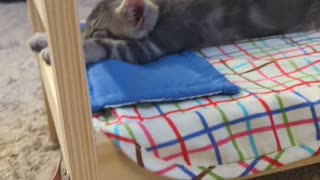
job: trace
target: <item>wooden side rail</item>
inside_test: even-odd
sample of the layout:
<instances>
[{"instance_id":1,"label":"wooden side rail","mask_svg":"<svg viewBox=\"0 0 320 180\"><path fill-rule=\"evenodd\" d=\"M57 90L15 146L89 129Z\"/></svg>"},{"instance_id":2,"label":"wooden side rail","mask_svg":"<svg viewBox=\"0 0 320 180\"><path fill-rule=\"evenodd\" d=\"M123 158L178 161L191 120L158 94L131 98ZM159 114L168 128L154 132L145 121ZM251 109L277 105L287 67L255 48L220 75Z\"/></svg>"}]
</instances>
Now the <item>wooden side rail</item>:
<instances>
[{"instance_id":1,"label":"wooden side rail","mask_svg":"<svg viewBox=\"0 0 320 180\"><path fill-rule=\"evenodd\" d=\"M55 125L58 133L59 141L70 177L74 180L99 180L97 154L93 129L91 121L91 114L87 86L85 66L83 52L81 46L80 30L79 30L76 0L28 0L28 5L30 17L33 29L33 32L46 32L48 36L51 62L51 67L48 66L52 72L51 76L42 77L42 82L45 87L44 93L46 105L51 105L47 109L52 138L55 139L56 135L53 126ZM48 81L54 82L49 85ZM45 70L42 68L41 73Z\"/></svg>"}]
</instances>

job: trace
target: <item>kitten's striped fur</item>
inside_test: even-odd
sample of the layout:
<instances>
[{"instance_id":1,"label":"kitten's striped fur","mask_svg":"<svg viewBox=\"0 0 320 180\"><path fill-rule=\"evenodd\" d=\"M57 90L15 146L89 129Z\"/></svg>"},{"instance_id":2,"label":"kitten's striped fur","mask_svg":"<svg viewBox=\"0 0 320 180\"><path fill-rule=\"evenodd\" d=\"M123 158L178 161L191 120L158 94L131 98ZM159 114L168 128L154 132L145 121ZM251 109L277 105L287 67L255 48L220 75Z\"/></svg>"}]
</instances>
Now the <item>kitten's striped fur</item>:
<instances>
[{"instance_id":1,"label":"kitten's striped fur","mask_svg":"<svg viewBox=\"0 0 320 180\"><path fill-rule=\"evenodd\" d=\"M246 38L250 38L270 35L274 34L308 30L319 27L320 19L320 0L103 0L97 4L89 16L86 23L87 28L83 34L84 44L84 51L87 63L91 63L106 59L118 59L129 63L142 64L151 62L165 55L185 50L192 50L227 43ZM38 35L35 37L31 38L30 44L33 50L38 52L47 46L44 35ZM46 50L42 52L49 62L49 51Z\"/></svg>"},{"instance_id":2,"label":"kitten's striped fur","mask_svg":"<svg viewBox=\"0 0 320 180\"><path fill-rule=\"evenodd\" d=\"M125 61L129 63L141 64L148 63L159 57L163 55L163 51L159 48L149 39L139 40L140 41L134 40L117 40L102 38L92 38L85 41L84 49L86 57L86 63L92 63L98 61L105 58L114 59ZM92 48L94 46L98 46L100 47ZM97 54L102 55L98 56Z\"/></svg>"}]
</instances>

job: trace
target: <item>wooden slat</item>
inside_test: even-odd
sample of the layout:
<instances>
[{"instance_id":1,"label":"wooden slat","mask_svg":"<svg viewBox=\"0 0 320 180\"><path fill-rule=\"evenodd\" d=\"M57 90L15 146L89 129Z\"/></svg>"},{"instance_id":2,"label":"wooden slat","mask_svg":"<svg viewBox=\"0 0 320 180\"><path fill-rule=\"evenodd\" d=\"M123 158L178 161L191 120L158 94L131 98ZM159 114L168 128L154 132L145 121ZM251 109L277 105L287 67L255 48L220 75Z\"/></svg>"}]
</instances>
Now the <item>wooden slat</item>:
<instances>
[{"instance_id":1,"label":"wooden slat","mask_svg":"<svg viewBox=\"0 0 320 180\"><path fill-rule=\"evenodd\" d=\"M47 115L47 117L48 121L47 119L48 124L49 136L52 143L58 144L59 142L57 131L56 127L55 129L54 117L52 116L56 115L51 112L53 112L50 107L50 104L48 99L49 97L46 91L44 90L43 89L44 101L45 107L47 110L46 109Z\"/></svg>"},{"instance_id":2,"label":"wooden slat","mask_svg":"<svg viewBox=\"0 0 320 180\"><path fill-rule=\"evenodd\" d=\"M47 30L47 22L45 18L44 11L45 11L44 6L44 0L30 0L33 1L34 4L37 11L37 13L40 19L41 19L42 25L44 28L45 29Z\"/></svg>"},{"instance_id":3,"label":"wooden slat","mask_svg":"<svg viewBox=\"0 0 320 180\"><path fill-rule=\"evenodd\" d=\"M68 171L72 179L77 180L98 180L99 178L97 163L97 157L91 120L91 116L86 79L85 67L80 37L80 33L78 25L78 17L76 13L76 4L74 0L44 0L41 7L44 24L47 25L46 31L49 38L48 38L52 68L53 85L47 82L46 86L50 87L46 91L50 97L52 106L57 108L52 108L56 128L58 132L61 147ZM54 89L50 95L49 89Z\"/></svg>"},{"instance_id":4,"label":"wooden slat","mask_svg":"<svg viewBox=\"0 0 320 180\"><path fill-rule=\"evenodd\" d=\"M53 120L53 124L57 127L62 127L61 122L59 119L61 115L59 113L58 108L57 96L53 78L53 74L52 69L51 67L47 65L40 55L38 55L38 63L40 67L40 73L42 78L43 86L47 100L46 98L51 114ZM56 131L60 144L62 145L61 148L62 148L66 147L64 146L63 133L60 128L55 128L55 133ZM51 123L52 123L52 122L48 122ZM66 150L61 150L64 151Z\"/></svg>"},{"instance_id":5,"label":"wooden slat","mask_svg":"<svg viewBox=\"0 0 320 180\"><path fill-rule=\"evenodd\" d=\"M29 18L31 22L32 27L32 31L33 33L38 32L43 32L45 31L44 27L42 23L41 17L40 17L38 12L37 11L36 4L35 6L34 0L27 0L27 4L28 8Z\"/></svg>"},{"instance_id":6,"label":"wooden slat","mask_svg":"<svg viewBox=\"0 0 320 180\"><path fill-rule=\"evenodd\" d=\"M48 125L49 133L50 138L53 143L58 143L58 139L55 126L53 120L52 112L51 111L49 106L48 97L46 92L44 88L44 81L42 77L40 75L42 84L43 97L45 105L45 109L46 109ZM38 32L44 32L45 30L41 19L33 0L28 0L27 2L28 6L29 18L31 22L33 33Z\"/></svg>"}]
</instances>

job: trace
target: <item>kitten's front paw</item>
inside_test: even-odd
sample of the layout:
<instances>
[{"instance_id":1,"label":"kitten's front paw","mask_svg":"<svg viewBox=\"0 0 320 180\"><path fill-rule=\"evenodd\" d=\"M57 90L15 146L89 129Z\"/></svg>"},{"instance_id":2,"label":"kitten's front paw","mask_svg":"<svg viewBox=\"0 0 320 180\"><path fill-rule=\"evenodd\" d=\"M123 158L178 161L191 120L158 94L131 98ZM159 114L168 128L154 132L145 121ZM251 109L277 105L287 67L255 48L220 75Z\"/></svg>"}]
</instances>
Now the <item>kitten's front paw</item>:
<instances>
[{"instance_id":1,"label":"kitten's front paw","mask_svg":"<svg viewBox=\"0 0 320 180\"><path fill-rule=\"evenodd\" d=\"M46 49L43 49L40 53L44 61L49 65L51 65L50 57L49 48L44 48Z\"/></svg>"},{"instance_id":2,"label":"kitten's front paw","mask_svg":"<svg viewBox=\"0 0 320 180\"><path fill-rule=\"evenodd\" d=\"M30 45L31 50L38 53L42 51L43 49L48 47L47 37L45 33L36 33L30 37L28 41L29 47Z\"/></svg>"},{"instance_id":3,"label":"kitten's front paw","mask_svg":"<svg viewBox=\"0 0 320 180\"><path fill-rule=\"evenodd\" d=\"M86 63L93 63L103 59L107 57L107 55L106 53L108 50L111 51L111 46L110 48L106 45L102 45L98 43L95 39L88 39L84 40L84 42L83 47L85 59ZM108 48L110 49L105 49Z\"/></svg>"}]
</instances>

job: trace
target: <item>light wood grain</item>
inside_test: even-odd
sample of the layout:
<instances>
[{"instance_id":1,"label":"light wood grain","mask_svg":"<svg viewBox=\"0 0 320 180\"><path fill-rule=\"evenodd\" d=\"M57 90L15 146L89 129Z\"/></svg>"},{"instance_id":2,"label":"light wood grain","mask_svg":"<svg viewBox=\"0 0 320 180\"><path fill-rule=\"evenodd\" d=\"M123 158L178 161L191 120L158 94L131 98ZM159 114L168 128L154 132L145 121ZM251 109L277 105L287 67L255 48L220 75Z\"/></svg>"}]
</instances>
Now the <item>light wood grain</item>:
<instances>
[{"instance_id":1,"label":"light wood grain","mask_svg":"<svg viewBox=\"0 0 320 180\"><path fill-rule=\"evenodd\" d=\"M49 134L50 138L53 143L58 143L58 139L55 126L53 120L53 118L51 110L49 106L48 97L46 92L44 88L44 81L43 76L39 76L41 77L42 87L42 89L45 107L47 115L48 124ZM27 2L29 15L29 18L32 23L32 29L33 33L39 32L43 32L45 31L44 27L42 23L42 20L37 12L36 6L32 0L28 0ZM38 63L39 67L41 66Z\"/></svg>"},{"instance_id":2,"label":"light wood grain","mask_svg":"<svg viewBox=\"0 0 320 180\"><path fill-rule=\"evenodd\" d=\"M32 27L32 31L33 33L38 32L44 32L45 30L40 17L38 11L34 2L34 0L27 0L27 4L29 16L29 18L31 22Z\"/></svg>"},{"instance_id":3,"label":"light wood grain","mask_svg":"<svg viewBox=\"0 0 320 180\"><path fill-rule=\"evenodd\" d=\"M54 129L56 133L60 143L62 152L68 151L66 149L65 142L63 134L61 127L62 127L61 115L60 115L58 110L59 108L57 97L56 88L55 88L53 72L51 67L47 65L40 55L38 55L38 62L40 66L40 73L43 80L42 79L43 88L46 94L48 106L50 108L50 112L52 113L54 127L58 127Z\"/></svg>"},{"instance_id":4,"label":"light wood grain","mask_svg":"<svg viewBox=\"0 0 320 180\"><path fill-rule=\"evenodd\" d=\"M60 116L58 110L58 106L56 93L56 89L54 84L53 77L52 68L45 63L40 54L37 57L39 67L42 86L44 100L45 106L47 113L48 125L49 133L51 140L55 143L60 143L61 150L63 153L67 151L66 148L61 128L54 128L57 127L61 127L61 123ZM27 3L28 3L29 13L31 20L32 24L33 32L45 32L42 20L39 14L35 4L33 0L28 0ZM68 164L70 162L65 162Z\"/></svg>"},{"instance_id":5,"label":"light wood grain","mask_svg":"<svg viewBox=\"0 0 320 180\"><path fill-rule=\"evenodd\" d=\"M116 179L120 180L125 179L136 180L151 180L149 179L158 180L166 180L167 178L160 177L155 175L151 173L146 170L139 167L124 155L114 146L113 142L108 139L101 133L96 133L95 136L96 142L95 146L97 150L98 164L99 172L101 180L108 179ZM46 64L43 60L41 62L41 57L39 57L40 61L39 62L41 75L45 81L44 82L44 88L48 95L49 99L50 107L54 115L54 121L57 127L61 127L60 126L61 121L57 120L58 116L56 116L58 107L54 85L53 75L52 68ZM58 128L57 131L59 138L60 144L64 144L66 142L62 139L62 132L60 128ZM64 151L65 146L61 145L62 151ZM66 164L71 163L66 160Z\"/></svg>"},{"instance_id":6,"label":"light wood grain","mask_svg":"<svg viewBox=\"0 0 320 180\"><path fill-rule=\"evenodd\" d=\"M41 25L42 23L43 29L45 29L47 32L47 22L45 18L46 18L44 14L45 13L44 2L46 0L32 0L36 11L37 13L37 17L38 15L39 20L41 20Z\"/></svg>"},{"instance_id":7,"label":"light wood grain","mask_svg":"<svg viewBox=\"0 0 320 180\"><path fill-rule=\"evenodd\" d=\"M53 87L47 86L53 89L51 95L47 88L46 91L51 100L51 104L56 104L51 106L51 111L55 111L53 116L61 147L68 171L72 179L79 180L98 180L99 176L97 164L97 157L92 124L91 121L91 113L89 105L89 100L86 79L85 67L78 24L79 20L76 11L76 4L74 0L36 0L38 15L43 22L48 38L52 68Z\"/></svg>"},{"instance_id":8,"label":"light wood grain","mask_svg":"<svg viewBox=\"0 0 320 180\"><path fill-rule=\"evenodd\" d=\"M48 123L49 136L52 143L59 143L58 139L57 130L55 126L52 110L51 109L53 108L50 108L49 97L46 91L42 88L44 99L44 103L47 115Z\"/></svg>"}]
</instances>

